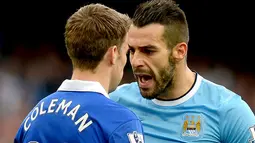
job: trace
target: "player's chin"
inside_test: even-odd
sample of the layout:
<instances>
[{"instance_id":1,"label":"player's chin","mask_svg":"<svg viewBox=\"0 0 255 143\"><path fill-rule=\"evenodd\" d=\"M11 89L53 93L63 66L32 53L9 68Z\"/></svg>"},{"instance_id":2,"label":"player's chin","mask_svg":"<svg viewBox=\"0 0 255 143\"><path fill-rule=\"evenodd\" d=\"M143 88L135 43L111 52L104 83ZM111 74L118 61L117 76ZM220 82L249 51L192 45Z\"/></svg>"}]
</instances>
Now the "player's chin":
<instances>
[{"instance_id":1,"label":"player's chin","mask_svg":"<svg viewBox=\"0 0 255 143\"><path fill-rule=\"evenodd\" d=\"M147 89L143 88L140 88L141 95L145 98L147 99L151 99L149 100L156 98L153 93L153 90L150 88L145 88Z\"/></svg>"}]
</instances>

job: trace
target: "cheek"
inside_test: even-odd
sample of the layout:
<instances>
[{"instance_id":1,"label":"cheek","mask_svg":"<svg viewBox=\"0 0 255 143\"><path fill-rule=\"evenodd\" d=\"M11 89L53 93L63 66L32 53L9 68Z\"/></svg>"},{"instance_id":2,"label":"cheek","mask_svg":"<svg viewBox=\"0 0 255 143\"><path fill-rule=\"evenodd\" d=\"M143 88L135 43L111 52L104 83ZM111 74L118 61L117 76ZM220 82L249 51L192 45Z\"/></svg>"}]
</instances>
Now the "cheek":
<instances>
[{"instance_id":1,"label":"cheek","mask_svg":"<svg viewBox=\"0 0 255 143\"><path fill-rule=\"evenodd\" d=\"M124 64L128 63L127 62L127 56L126 55L122 56L124 57Z\"/></svg>"},{"instance_id":2,"label":"cheek","mask_svg":"<svg viewBox=\"0 0 255 143\"><path fill-rule=\"evenodd\" d=\"M126 55L123 56L123 54L121 58L120 56L120 60L119 65L120 70L123 70L126 64L127 60Z\"/></svg>"},{"instance_id":3,"label":"cheek","mask_svg":"<svg viewBox=\"0 0 255 143\"><path fill-rule=\"evenodd\" d=\"M126 56L122 56L121 59L121 67L125 67L127 60Z\"/></svg>"},{"instance_id":4,"label":"cheek","mask_svg":"<svg viewBox=\"0 0 255 143\"><path fill-rule=\"evenodd\" d=\"M160 78L160 72L169 68L169 60L165 58L161 58L163 59L154 60L150 66L150 69L153 73L156 79Z\"/></svg>"},{"instance_id":5,"label":"cheek","mask_svg":"<svg viewBox=\"0 0 255 143\"><path fill-rule=\"evenodd\" d=\"M167 52L163 54L159 57L157 59L155 62L157 62L155 64L160 68L164 68L169 67L170 60L172 63L172 59L170 59L170 56Z\"/></svg>"}]
</instances>

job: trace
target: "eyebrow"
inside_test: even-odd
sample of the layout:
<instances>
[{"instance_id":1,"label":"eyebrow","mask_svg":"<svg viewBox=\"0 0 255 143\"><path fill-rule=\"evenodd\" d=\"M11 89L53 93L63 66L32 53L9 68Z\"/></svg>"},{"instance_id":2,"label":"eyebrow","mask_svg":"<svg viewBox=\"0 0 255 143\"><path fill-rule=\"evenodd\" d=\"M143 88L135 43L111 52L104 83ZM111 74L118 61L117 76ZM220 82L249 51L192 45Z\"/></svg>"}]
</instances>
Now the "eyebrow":
<instances>
[{"instance_id":1,"label":"eyebrow","mask_svg":"<svg viewBox=\"0 0 255 143\"><path fill-rule=\"evenodd\" d=\"M145 45L147 46L142 46L138 48L152 49L157 49L157 47L153 45ZM129 48L135 48L133 46L129 45L128 44Z\"/></svg>"},{"instance_id":2,"label":"eyebrow","mask_svg":"<svg viewBox=\"0 0 255 143\"><path fill-rule=\"evenodd\" d=\"M129 49L130 48L134 48L134 47L128 44Z\"/></svg>"}]
</instances>

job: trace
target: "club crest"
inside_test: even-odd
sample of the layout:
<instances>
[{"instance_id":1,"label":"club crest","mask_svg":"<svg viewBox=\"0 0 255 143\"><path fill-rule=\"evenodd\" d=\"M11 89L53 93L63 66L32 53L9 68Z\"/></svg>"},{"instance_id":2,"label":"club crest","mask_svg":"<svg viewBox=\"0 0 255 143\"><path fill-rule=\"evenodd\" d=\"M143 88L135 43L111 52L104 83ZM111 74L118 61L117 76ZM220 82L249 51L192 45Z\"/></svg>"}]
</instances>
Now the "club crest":
<instances>
[{"instance_id":1,"label":"club crest","mask_svg":"<svg viewBox=\"0 0 255 143\"><path fill-rule=\"evenodd\" d=\"M189 139L197 139L201 137L203 133L203 119L201 115L202 114L186 114L183 118L182 130L182 134L180 135L184 138Z\"/></svg>"}]
</instances>

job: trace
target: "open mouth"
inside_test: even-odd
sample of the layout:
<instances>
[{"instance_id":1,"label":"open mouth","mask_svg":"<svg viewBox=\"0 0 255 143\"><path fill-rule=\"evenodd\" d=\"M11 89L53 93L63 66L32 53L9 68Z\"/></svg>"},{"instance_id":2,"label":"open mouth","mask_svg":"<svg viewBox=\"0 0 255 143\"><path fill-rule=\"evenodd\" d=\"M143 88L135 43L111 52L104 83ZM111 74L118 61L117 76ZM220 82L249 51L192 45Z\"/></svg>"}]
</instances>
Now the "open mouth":
<instances>
[{"instance_id":1,"label":"open mouth","mask_svg":"<svg viewBox=\"0 0 255 143\"><path fill-rule=\"evenodd\" d=\"M145 74L136 74L136 75L140 88L148 88L152 85L152 81L153 77L151 75Z\"/></svg>"}]
</instances>

